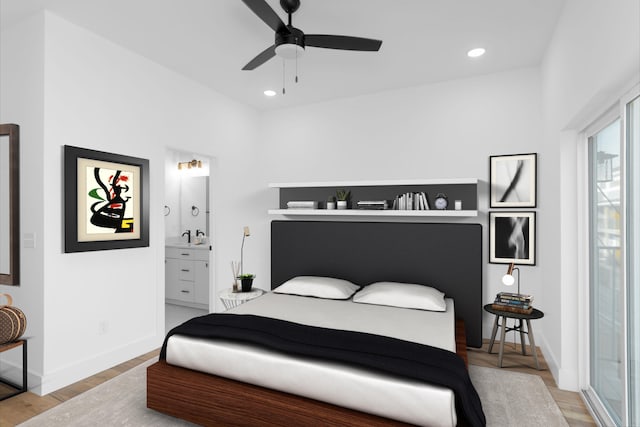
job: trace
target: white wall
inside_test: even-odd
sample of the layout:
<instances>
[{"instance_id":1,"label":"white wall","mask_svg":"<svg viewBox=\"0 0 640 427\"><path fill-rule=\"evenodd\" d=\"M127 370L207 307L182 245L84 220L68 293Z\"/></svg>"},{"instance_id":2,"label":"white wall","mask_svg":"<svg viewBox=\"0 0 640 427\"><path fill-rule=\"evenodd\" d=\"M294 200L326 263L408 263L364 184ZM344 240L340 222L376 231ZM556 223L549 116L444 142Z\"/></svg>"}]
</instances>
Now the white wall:
<instances>
[{"instance_id":1,"label":"white wall","mask_svg":"<svg viewBox=\"0 0 640 427\"><path fill-rule=\"evenodd\" d=\"M490 155L539 152L539 162L547 162L547 154L541 149L542 119L539 70L535 69L523 69L515 71L401 90L266 113L263 124L263 156L265 163L265 182L433 178L479 178L479 217L463 221L483 224L484 242L488 242L488 180ZM537 305L544 309L545 284L540 280L545 264L532 267L522 266L522 291L535 295ZM497 292L504 290L500 278L506 271L506 265L488 264L488 245L484 245L485 272L484 302L492 302ZM489 336L493 318L488 314L484 319L485 336ZM277 190L273 189L268 199L272 207L277 206ZM548 207L539 204L538 217L547 215ZM541 233L552 244L558 240L542 229ZM539 327L535 334L545 334ZM556 191L542 188L538 191Z\"/></svg>"},{"instance_id":2,"label":"white wall","mask_svg":"<svg viewBox=\"0 0 640 427\"><path fill-rule=\"evenodd\" d=\"M579 149L584 143L579 137L579 132L616 103L617 99L634 85L640 83L640 4L637 0L593 1L568 0L542 65L544 109L545 116L544 147L551 155L548 163L541 165L541 178L546 184L559 186L559 191L541 193L541 202L555 211L555 216L547 216L540 225L561 237L559 242L545 246L541 259L550 267L543 270L543 281L549 284L548 313L543 344L548 350L545 355L552 371L561 388L576 390L581 386L579 377L581 354L588 350L580 333L586 308L578 305L579 296L587 291L588 282L578 282L578 278L587 267L578 256L584 249L578 246L579 239L578 218L586 214L577 208L580 195L579 172L585 168L580 162Z\"/></svg>"},{"instance_id":3,"label":"white wall","mask_svg":"<svg viewBox=\"0 0 640 427\"><path fill-rule=\"evenodd\" d=\"M38 115L33 112L25 118L13 104L3 107L3 118L21 124L25 136L22 148L23 159L29 155L29 169L22 169L23 188L22 197L32 205L23 210L23 231L38 231L38 248L44 253L39 262L21 263L24 280L15 304L28 308L29 322L41 328L29 330L34 344L29 346L35 372L34 391L44 394L159 346L164 336L164 161L166 148L178 146L185 150L204 153L217 161L214 183L216 203L217 247L215 279L220 282L228 277L226 265L235 257L235 245L239 246L242 226L253 218L255 205L245 196L262 188L251 174L245 175L241 163L254 164L256 112L192 82L50 13L44 13L33 27L21 22L12 31L40 35L40 47L27 55L40 62L33 69L40 72L23 87L41 89L35 96L34 111L44 104ZM150 247L69 254L63 253L63 222L62 147L66 144L150 159ZM21 85L28 64L15 62L2 76L3 88ZM5 37L3 32L3 53L23 52L27 47L23 39ZM30 219L31 214L45 226L36 228ZM41 132L40 138L28 137L35 129ZM264 269L265 261L258 260L255 268ZM29 277L39 272L39 280Z\"/></svg>"},{"instance_id":4,"label":"white wall","mask_svg":"<svg viewBox=\"0 0 640 427\"><path fill-rule=\"evenodd\" d=\"M15 306L21 309L27 317L27 328L24 335L30 337L28 363L30 384L36 384L43 371L44 355L44 254L42 240L44 229L44 213L49 209L43 205L43 163L44 71L44 14L38 14L11 28L3 28L0 34L0 122L20 124L20 206L21 236L25 233L35 233L36 243L35 248L26 248L21 244L20 274L21 273L20 287L0 285L0 292L12 295ZM20 352L13 352L16 367L21 369ZM4 353L3 360L7 361L13 355Z\"/></svg>"}]
</instances>

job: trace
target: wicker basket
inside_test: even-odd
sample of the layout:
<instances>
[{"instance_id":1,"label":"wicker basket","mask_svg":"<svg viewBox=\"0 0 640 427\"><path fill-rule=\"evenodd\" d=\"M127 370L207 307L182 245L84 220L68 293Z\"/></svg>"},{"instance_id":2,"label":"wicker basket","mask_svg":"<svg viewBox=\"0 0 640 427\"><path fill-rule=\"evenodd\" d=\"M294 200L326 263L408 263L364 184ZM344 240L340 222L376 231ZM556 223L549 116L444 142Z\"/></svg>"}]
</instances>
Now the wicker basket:
<instances>
[{"instance_id":1,"label":"wicker basket","mask_svg":"<svg viewBox=\"0 0 640 427\"><path fill-rule=\"evenodd\" d=\"M20 309L12 306L12 297L8 294L0 294L0 297L5 297L7 301L7 305L0 305L0 345L17 340L22 336L26 328L26 317Z\"/></svg>"}]
</instances>

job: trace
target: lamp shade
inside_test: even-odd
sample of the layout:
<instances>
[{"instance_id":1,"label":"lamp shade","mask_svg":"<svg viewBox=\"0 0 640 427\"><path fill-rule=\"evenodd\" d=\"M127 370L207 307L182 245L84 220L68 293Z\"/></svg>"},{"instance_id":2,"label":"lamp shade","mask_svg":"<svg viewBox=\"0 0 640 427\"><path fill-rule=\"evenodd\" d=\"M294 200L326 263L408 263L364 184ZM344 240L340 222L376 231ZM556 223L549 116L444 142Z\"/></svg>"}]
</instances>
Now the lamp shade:
<instances>
[{"instance_id":1,"label":"lamp shade","mask_svg":"<svg viewBox=\"0 0 640 427\"><path fill-rule=\"evenodd\" d=\"M505 274L502 278L502 283L506 286L511 286L515 283L515 279L513 275L511 274Z\"/></svg>"}]
</instances>

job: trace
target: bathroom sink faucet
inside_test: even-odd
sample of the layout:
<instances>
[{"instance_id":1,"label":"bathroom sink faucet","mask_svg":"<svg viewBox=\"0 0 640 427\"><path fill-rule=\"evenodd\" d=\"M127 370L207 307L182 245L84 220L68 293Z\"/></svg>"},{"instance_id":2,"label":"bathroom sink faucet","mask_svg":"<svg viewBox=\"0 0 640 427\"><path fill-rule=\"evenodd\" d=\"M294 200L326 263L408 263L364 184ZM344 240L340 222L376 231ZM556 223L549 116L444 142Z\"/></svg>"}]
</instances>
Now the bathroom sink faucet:
<instances>
[{"instance_id":1,"label":"bathroom sink faucet","mask_svg":"<svg viewBox=\"0 0 640 427\"><path fill-rule=\"evenodd\" d=\"M183 238L186 234L187 235L188 243L191 243L191 230L186 230L182 235Z\"/></svg>"}]
</instances>

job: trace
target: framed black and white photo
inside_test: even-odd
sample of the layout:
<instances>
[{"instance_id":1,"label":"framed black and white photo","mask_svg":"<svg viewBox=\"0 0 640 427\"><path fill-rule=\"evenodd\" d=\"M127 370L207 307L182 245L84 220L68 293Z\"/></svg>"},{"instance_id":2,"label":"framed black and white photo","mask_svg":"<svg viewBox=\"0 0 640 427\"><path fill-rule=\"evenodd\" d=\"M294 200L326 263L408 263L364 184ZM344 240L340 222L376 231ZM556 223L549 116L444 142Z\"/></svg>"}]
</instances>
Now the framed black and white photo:
<instances>
[{"instance_id":1,"label":"framed black and white photo","mask_svg":"<svg viewBox=\"0 0 640 427\"><path fill-rule=\"evenodd\" d=\"M64 146L65 228L65 253L149 246L149 160L70 146Z\"/></svg>"},{"instance_id":2,"label":"framed black and white photo","mask_svg":"<svg viewBox=\"0 0 640 427\"><path fill-rule=\"evenodd\" d=\"M535 256L536 248L535 237L536 233L535 212L489 212L490 263L501 263L505 264L514 263L522 265L536 265Z\"/></svg>"},{"instance_id":3,"label":"framed black and white photo","mask_svg":"<svg viewBox=\"0 0 640 427\"><path fill-rule=\"evenodd\" d=\"M520 154L510 155L490 156L490 208L532 208L536 207L537 199L537 153L532 153L528 154Z\"/></svg>"}]
</instances>

